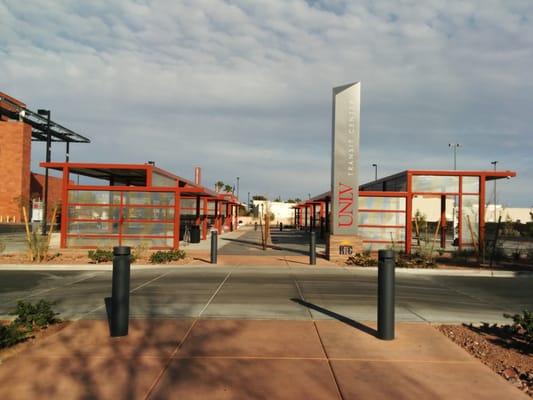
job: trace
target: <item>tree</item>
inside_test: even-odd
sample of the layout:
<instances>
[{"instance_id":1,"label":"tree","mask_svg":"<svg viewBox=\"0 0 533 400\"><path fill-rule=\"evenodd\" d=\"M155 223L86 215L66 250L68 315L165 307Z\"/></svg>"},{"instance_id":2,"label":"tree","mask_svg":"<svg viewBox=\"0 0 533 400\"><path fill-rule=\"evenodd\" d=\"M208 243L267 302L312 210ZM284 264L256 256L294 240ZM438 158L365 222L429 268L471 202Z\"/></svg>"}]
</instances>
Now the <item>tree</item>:
<instances>
[{"instance_id":1,"label":"tree","mask_svg":"<svg viewBox=\"0 0 533 400\"><path fill-rule=\"evenodd\" d=\"M224 186L224 182L220 181L217 181L215 184L215 188L216 192L220 192L221 190Z\"/></svg>"},{"instance_id":2,"label":"tree","mask_svg":"<svg viewBox=\"0 0 533 400\"><path fill-rule=\"evenodd\" d=\"M293 199L291 198L287 200L287 203L292 203L290 204L295 203L297 202Z\"/></svg>"},{"instance_id":3,"label":"tree","mask_svg":"<svg viewBox=\"0 0 533 400\"><path fill-rule=\"evenodd\" d=\"M279 196L275 198L274 201L275 202L282 202L282 200L280 196Z\"/></svg>"},{"instance_id":4,"label":"tree","mask_svg":"<svg viewBox=\"0 0 533 400\"><path fill-rule=\"evenodd\" d=\"M254 200L261 201L265 201L268 199L264 196L260 195L256 195L251 198Z\"/></svg>"},{"instance_id":5,"label":"tree","mask_svg":"<svg viewBox=\"0 0 533 400\"><path fill-rule=\"evenodd\" d=\"M227 193L232 193L233 191L233 187L231 185L227 184L225 184L224 187L224 191Z\"/></svg>"},{"instance_id":6,"label":"tree","mask_svg":"<svg viewBox=\"0 0 533 400\"><path fill-rule=\"evenodd\" d=\"M303 202L302 201L300 198L296 198L295 197L294 202L299 203Z\"/></svg>"}]
</instances>

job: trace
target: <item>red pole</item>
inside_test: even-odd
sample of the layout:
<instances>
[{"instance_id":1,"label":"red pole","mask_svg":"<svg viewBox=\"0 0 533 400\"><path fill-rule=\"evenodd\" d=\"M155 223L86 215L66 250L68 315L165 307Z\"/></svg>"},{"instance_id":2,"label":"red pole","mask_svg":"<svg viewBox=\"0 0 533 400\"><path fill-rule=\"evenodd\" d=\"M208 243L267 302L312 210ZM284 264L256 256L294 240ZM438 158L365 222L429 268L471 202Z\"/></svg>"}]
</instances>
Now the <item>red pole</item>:
<instances>
[{"instance_id":1,"label":"red pole","mask_svg":"<svg viewBox=\"0 0 533 400\"><path fill-rule=\"evenodd\" d=\"M203 214L202 233L202 240L206 240L207 238L208 218L208 199L204 196L203 203Z\"/></svg>"},{"instance_id":2,"label":"red pole","mask_svg":"<svg viewBox=\"0 0 533 400\"><path fill-rule=\"evenodd\" d=\"M61 220L61 228L60 248L67 248L67 239L68 217L68 194L69 172L69 167L65 166L63 170L62 191L62 197Z\"/></svg>"}]
</instances>

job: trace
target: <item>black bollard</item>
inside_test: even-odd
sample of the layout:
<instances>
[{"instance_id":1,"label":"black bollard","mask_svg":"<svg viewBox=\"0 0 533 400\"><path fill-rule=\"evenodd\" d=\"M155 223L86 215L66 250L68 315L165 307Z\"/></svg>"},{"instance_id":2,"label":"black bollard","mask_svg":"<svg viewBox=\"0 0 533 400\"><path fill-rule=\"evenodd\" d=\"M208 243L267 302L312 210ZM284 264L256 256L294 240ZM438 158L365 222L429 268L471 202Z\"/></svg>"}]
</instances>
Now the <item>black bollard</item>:
<instances>
[{"instance_id":1,"label":"black bollard","mask_svg":"<svg viewBox=\"0 0 533 400\"><path fill-rule=\"evenodd\" d=\"M395 256L393 250L379 250L378 255L378 337L383 340L393 340L395 336Z\"/></svg>"},{"instance_id":2,"label":"black bollard","mask_svg":"<svg viewBox=\"0 0 533 400\"><path fill-rule=\"evenodd\" d=\"M113 264L112 287L111 312L110 331L112 337L123 336L128 336L129 314L129 301L130 279L130 265L131 261L130 257L131 249L127 246L119 246L113 248Z\"/></svg>"},{"instance_id":3,"label":"black bollard","mask_svg":"<svg viewBox=\"0 0 533 400\"><path fill-rule=\"evenodd\" d=\"M213 230L211 233L211 264L217 264L217 238L218 234L216 230Z\"/></svg>"},{"instance_id":4,"label":"black bollard","mask_svg":"<svg viewBox=\"0 0 533 400\"><path fill-rule=\"evenodd\" d=\"M314 231L311 231L309 235L310 237L309 258L310 256L309 263L311 265L316 265L316 235Z\"/></svg>"}]
</instances>

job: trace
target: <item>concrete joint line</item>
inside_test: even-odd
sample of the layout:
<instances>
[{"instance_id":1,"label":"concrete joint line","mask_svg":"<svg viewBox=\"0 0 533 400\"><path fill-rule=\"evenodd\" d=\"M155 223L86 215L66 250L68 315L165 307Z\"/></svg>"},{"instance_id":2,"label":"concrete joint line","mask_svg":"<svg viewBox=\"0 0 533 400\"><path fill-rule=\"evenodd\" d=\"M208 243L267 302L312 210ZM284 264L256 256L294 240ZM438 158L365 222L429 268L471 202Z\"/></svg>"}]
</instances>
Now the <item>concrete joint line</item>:
<instances>
[{"instance_id":1,"label":"concrete joint line","mask_svg":"<svg viewBox=\"0 0 533 400\"><path fill-rule=\"evenodd\" d=\"M327 361L329 370L333 381L337 390L337 393L340 400L344 400L342 394L339 384L332 367L331 362L329 358L321 337L316 323L313 318L311 311L306 307L312 321L314 329L319 341L322 351L324 357ZM300 299L305 302L305 299L298 283L293 275L293 280L298 292Z\"/></svg>"},{"instance_id":2,"label":"concrete joint line","mask_svg":"<svg viewBox=\"0 0 533 400\"><path fill-rule=\"evenodd\" d=\"M231 276L232 272L230 271L219 285L213 294L199 313L197 317L198 318L200 318L205 310L206 310L216 296L219 292L225 283L229 278Z\"/></svg>"}]
</instances>

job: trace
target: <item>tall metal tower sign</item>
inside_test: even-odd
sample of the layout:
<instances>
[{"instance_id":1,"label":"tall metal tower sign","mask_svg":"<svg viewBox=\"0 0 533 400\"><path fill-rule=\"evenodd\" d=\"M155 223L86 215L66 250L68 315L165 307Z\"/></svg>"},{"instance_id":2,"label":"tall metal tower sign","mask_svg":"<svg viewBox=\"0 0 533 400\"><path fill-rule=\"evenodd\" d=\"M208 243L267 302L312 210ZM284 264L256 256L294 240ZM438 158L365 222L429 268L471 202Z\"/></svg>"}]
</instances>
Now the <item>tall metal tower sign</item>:
<instances>
[{"instance_id":1,"label":"tall metal tower sign","mask_svg":"<svg viewBox=\"0 0 533 400\"><path fill-rule=\"evenodd\" d=\"M357 236L358 192L360 117L360 82L357 82L333 88L332 137L332 167L331 190L331 234L343 236ZM342 255L345 250L352 247L345 243L340 250L334 249Z\"/></svg>"}]
</instances>

